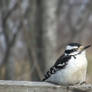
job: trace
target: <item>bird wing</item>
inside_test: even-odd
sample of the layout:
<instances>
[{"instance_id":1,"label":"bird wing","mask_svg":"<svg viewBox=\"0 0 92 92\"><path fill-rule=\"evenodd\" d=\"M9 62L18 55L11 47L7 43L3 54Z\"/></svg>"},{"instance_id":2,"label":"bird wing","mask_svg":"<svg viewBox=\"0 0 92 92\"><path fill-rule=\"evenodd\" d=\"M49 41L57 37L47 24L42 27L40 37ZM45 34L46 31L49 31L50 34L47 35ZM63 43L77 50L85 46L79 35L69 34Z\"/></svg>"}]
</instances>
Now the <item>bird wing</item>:
<instances>
[{"instance_id":1,"label":"bird wing","mask_svg":"<svg viewBox=\"0 0 92 92\"><path fill-rule=\"evenodd\" d=\"M44 79L41 81L44 81L48 79L51 75L56 73L58 71L62 69L64 69L67 64L67 63L71 57L72 56L66 55L68 56L65 55L63 55L59 57L56 62L49 70L48 72L47 70L47 74L46 72Z\"/></svg>"}]
</instances>

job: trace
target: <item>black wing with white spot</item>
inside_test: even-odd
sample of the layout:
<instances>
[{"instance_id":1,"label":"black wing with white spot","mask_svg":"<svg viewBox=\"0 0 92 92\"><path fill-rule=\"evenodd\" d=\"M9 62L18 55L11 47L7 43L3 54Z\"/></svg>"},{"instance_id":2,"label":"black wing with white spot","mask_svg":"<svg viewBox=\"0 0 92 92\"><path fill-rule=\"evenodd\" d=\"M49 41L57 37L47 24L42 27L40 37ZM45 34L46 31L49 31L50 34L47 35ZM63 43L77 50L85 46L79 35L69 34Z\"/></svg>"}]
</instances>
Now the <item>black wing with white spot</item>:
<instances>
[{"instance_id":1,"label":"black wing with white spot","mask_svg":"<svg viewBox=\"0 0 92 92\"><path fill-rule=\"evenodd\" d=\"M51 75L56 73L57 71L62 69L65 68L66 64L67 66L67 63L71 57L72 56L68 56L62 55L58 60L57 58L56 64L55 62L54 67L53 65L50 69L45 75L44 79L41 81L44 81L50 77Z\"/></svg>"}]
</instances>

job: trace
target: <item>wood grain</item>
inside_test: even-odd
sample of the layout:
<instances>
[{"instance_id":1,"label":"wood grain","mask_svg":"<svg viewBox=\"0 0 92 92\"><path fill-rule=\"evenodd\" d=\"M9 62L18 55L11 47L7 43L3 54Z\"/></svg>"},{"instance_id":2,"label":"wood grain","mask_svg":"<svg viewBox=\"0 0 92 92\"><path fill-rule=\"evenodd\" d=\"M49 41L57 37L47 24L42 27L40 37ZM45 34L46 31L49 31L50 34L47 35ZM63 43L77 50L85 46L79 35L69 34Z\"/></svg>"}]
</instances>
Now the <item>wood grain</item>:
<instances>
[{"instance_id":1,"label":"wood grain","mask_svg":"<svg viewBox=\"0 0 92 92\"><path fill-rule=\"evenodd\" d=\"M90 84L86 84L85 86L85 84L80 86L80 85L65 87L67 86L62 86L48 83L44 82L36 82L22 81L8 81L0 80L0 92L92 92L92 85Z\"/></svg>"}]
</instances>

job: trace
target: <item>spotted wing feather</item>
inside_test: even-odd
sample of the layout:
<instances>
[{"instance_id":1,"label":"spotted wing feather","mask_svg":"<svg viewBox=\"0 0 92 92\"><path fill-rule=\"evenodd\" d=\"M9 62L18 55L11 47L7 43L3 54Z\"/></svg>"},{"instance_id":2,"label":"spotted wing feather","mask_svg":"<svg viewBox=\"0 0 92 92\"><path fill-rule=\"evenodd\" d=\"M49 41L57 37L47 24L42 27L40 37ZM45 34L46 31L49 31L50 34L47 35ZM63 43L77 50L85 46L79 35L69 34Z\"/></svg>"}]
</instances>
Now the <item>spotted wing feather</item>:
<instances>
[{"instance_id":1,"label":"spotted wing feather","mask_svg":"<svg viewBox=\"0 0 92 92\"><path fill-rule=\"evenodd\" d=\"M44 79L41 81L44 81L49 78L52 74L54 74L58 71L64 68L66 67L64 66L66 66L68 62L71 57L72 56L67 56L63 55L59 57L56 62L49 70L45 75Z\"/></svg>"}]
</instances>

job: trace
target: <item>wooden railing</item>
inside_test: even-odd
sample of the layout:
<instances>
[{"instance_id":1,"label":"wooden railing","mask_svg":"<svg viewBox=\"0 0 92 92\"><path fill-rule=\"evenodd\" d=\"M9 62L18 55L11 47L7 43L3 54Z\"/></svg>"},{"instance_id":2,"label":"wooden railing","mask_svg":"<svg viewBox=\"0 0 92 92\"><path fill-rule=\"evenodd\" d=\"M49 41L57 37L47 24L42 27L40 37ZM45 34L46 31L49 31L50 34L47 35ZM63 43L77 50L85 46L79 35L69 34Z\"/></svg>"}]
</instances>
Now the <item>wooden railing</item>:
<instances>
[{"instance_id":1,"label":"wooden railing","mask_svg":"<svg viewBox=\"0 0 92 92\"><path fill-rule=\"evenodd\" d=\"M72 86L68 86L70 87L64 86L56 85L44 82L36 82L22 81L10 81L0 80L0 92L92 92L92 85L91 84L87 84L85 85L86 84L79 86L81 85Z\"/></svg>"}]
</instances>

